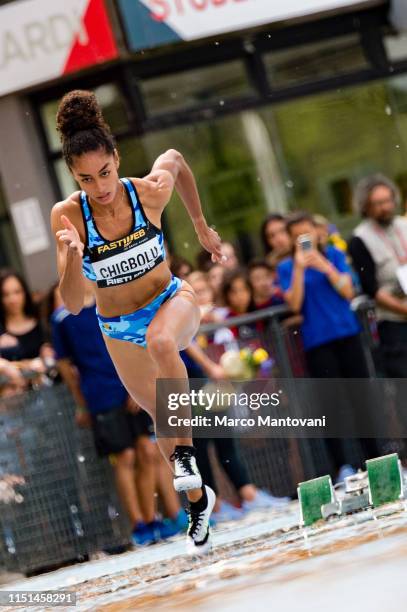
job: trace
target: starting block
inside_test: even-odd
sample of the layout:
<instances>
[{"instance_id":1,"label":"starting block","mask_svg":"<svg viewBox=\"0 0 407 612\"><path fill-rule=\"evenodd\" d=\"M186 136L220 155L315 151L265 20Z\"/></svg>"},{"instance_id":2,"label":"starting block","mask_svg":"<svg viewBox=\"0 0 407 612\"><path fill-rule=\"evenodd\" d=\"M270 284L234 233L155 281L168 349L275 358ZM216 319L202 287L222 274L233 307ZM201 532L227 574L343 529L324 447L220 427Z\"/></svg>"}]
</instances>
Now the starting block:
<instances>
[{"instance_id":1,"label":"starting block","mask_svg":"<svg viewBox=\"0 0 407 612\"><path fill-rule=\"evenodd\" d=\"M374 508L384 504L394 502L404 498L403 478L401 464L397 454L395 453L380 458L367 460L366 462L369 485L369 499L370 503Z\"/></svg>"},{"instance_id":2,"label":"starting block","mask_svg":"<svg viewBox=\"0 0 407 612\"><path fill-rule=\"evenodd\" d=\"M322 477L298 484L298 495L300 506L300 526L308 526L320 520L355 512L371 507L377 507L384 504L399 501L404 498L404 490L401 463L397 454L393 454L366 461L367 472L360 471L354 475L344 479L345 489L342 499L338 499L333 488L330 476Z\"/></svg>"},{"instance_id":3,"label":"starting block","mask_svg":"<svg viewBox=\"0 0 407 612\"><path fill-rule=\"evenodd\" d=\"M323 518L321 510L323 505L335 503L335 496L331 478L329 475L300 483L297 488L300 505L300 524L303 526L308 526Z\"/></svg>"}]
</instances>

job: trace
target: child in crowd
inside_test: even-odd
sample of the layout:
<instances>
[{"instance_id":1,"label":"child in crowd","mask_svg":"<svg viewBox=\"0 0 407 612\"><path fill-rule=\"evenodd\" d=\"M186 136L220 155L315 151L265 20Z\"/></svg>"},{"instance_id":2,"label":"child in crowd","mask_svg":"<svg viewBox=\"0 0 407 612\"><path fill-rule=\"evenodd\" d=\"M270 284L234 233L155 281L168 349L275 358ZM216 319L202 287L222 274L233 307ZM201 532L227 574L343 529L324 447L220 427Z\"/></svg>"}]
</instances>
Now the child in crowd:
<instances>
[{"instance_id":1,"label":"child in crowd","mask_svg":"<svg viewBox=\"0 0 407 612\"><path fill-rule=\"evenodd\" d=\"M284 303L283 293L276 283L276 273L267 261L258 259L250 262L248 268L248 277L251 288L252 288L254 305L256 310L266 308Z\"/></svg>"}]
</instances>

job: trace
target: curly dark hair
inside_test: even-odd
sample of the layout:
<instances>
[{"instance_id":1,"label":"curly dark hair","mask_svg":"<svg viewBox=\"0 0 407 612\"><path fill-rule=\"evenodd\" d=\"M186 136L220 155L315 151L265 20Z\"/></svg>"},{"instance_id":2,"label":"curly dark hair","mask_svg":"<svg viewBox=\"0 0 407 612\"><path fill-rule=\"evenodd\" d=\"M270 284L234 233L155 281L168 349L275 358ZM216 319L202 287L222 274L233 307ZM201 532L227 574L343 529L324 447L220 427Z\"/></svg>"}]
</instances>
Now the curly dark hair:
<instances>
[{"instance_id":1,"label":"curly dark hair","mask_svg":"<svg viewBox=\"0 0 407 612\"><path fill-rule=\"evenodd\" d=\"M56 118L56 126L61 138L63 155L68 167L72 167L74 157L78 157L85 153L102 149L108 154L113 154L116 147L115 140L108 125L105 121L101 109L94 93L89 91L81 90L72 90L61 99Z\"/></svg>"}]
</instances>

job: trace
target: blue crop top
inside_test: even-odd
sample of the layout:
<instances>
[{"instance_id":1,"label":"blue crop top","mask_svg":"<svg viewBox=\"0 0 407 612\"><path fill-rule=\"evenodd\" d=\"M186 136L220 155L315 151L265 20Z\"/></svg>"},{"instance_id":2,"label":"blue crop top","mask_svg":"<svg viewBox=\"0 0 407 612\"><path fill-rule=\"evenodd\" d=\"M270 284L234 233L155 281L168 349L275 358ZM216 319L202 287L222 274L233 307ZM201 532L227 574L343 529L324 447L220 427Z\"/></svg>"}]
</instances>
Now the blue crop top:
<instances>
[{"instance_id":1,"label":"blue crop top","mask_svg":"<svg viewBox=\"0 0 407 612\"><path fill-rule=\"evenodd\" d=\"M86 239L82 265L83 274L89 279L96 282L99 288L110 287L127 283L143 276L165 260L164 238L162 231L151 223L146 216L134 186L128 178L121 179L131 204L133 216L133 225L130 233L119 239L111 241L105 239L98 230L94 220L86 193L82 191L80 196L81 208L85 227Z\"/></svg>"}]
</instances>

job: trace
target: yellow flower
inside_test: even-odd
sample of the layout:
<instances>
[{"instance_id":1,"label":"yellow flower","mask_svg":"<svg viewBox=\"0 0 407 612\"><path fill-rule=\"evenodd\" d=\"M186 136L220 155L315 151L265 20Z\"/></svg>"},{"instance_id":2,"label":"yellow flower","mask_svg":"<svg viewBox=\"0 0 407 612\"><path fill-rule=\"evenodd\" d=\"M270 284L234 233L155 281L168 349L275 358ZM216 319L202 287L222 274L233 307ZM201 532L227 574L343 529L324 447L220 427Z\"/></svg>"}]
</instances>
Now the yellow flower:
<instances>
[{"instance_id":1,"label":"yellow flower","mask_svg":"<svg viewBox=\"0 0 407 612\"><path fill-rule=\"evenodd\" d=\"M253 356L253 360L256 365L260 365L261 364L269 358L269 356L266 350L262 348L259 348L254 351Z\"/></svg>"},{"instance_id":2,"label":"yellow flower","mask_svg":"<svg viewBox=\"0 0 407 612\"><path fill-rule=\"evenodd\" d=\"M244 348L239 351L240 359L243 360L247 360L250 356L250 351L248 348Z\"/></svg>"},{"instance_id":3,"label":"yellow flower","mask_svg":"<svg viewBox=\"0 0 407 612\"><path fill-rule=\"evenodd\" d=\"M203 334L199 334L196 338L197 343L200 348L205 349L208 347L208 341L207 336L206 336Z\"/></svg>"},{"instance_id":4,"label":"yellow flower","mask_svg":"<svg viewBox=\"0 0 407 612\"><path fill-rule=\"evenodd\" d=\"M347 250L347 244L345 240L337 233L333 233L330 237L331 243L338 249L344 252L348 251Z\"/></svg>"}]
</instances>

